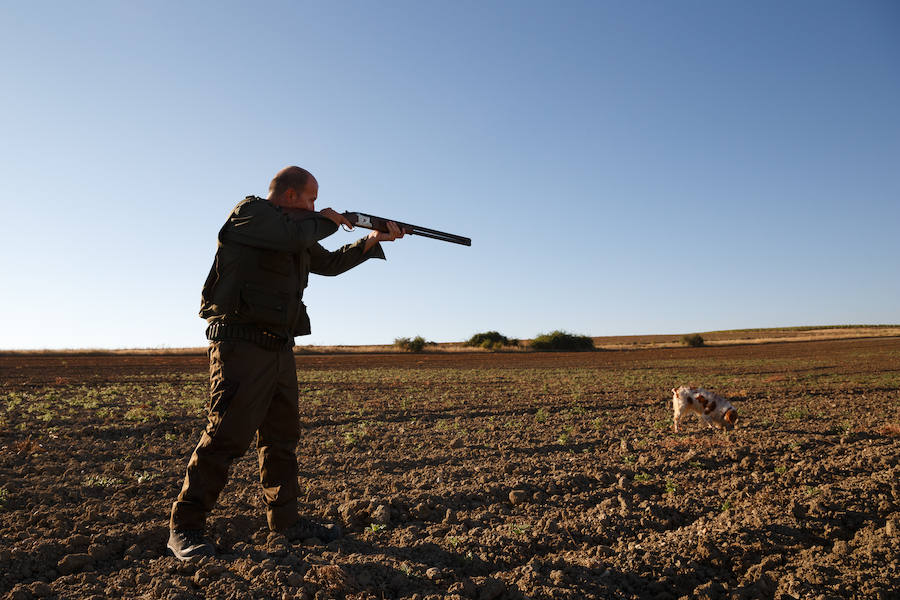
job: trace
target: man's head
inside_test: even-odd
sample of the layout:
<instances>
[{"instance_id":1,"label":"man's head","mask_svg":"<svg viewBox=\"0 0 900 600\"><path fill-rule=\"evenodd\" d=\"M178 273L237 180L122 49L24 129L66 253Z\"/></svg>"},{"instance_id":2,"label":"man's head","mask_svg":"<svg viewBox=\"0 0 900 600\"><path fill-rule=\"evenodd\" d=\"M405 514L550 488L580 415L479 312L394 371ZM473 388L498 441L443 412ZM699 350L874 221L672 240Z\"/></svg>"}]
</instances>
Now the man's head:
<instances>
[{"instance_id":1,"label":"man's head","mask_svg":"<svg viewBox=\"0 0 900 600\"><path fill-rule=\"evenodd\" d=\"M270 183L268 200L278 206L289 208L313 211L315 210L314 204L318 194L318 184L315 178L306 170L296 166L290 166L279 171Z\"/></svg>"}]
</instances>

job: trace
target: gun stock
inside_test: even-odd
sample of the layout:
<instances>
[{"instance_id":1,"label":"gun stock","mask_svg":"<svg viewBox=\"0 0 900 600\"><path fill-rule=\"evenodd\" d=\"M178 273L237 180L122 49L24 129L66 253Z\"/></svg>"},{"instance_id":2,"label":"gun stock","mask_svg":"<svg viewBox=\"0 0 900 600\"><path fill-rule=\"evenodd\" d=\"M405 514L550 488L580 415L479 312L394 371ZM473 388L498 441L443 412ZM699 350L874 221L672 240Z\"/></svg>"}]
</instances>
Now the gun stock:
<instances>
[{"instance_id":1,"label":"gun stock","mask_svg":"<svg viewBox=\"0 0 900 600\"><path fill-rule=\"evenodd\" d=\"M416 235L467 246L471 246L471 239L466 237L423 227L398 221L393 221L407 234ZM343 216L355 226L388 233L387 222L393 219L388 219L358 212L344 212Z\"/></svg>"}]
</instances>

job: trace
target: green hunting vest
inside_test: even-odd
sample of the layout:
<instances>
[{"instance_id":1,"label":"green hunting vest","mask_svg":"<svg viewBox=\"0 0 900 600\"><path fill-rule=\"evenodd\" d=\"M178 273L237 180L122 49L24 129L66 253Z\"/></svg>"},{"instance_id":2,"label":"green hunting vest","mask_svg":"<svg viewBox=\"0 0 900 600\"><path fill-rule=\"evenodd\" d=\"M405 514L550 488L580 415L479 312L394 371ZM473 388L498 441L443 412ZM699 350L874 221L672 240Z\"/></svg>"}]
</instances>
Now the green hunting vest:
<instances>
[{"instance_id":1,"label":"green hunting vest","mask_svg":"<svg viewBox=\"0 0 900 600\"><path fill-rule=\"evenodd\" d=\"M317 242L337 231L337 225L317 213L304 213L299 216L290 216L267 200L249 195L236 206L219 232L216 255L202 291L200 316L208 321L255 326L284 337L308 335L311 331L309 318L302 298L310 272L325 275L337 275L370 258L385 258L379 243L365 254L365 237L334 252L326 250Z\"/></svg>"}]
</instances>

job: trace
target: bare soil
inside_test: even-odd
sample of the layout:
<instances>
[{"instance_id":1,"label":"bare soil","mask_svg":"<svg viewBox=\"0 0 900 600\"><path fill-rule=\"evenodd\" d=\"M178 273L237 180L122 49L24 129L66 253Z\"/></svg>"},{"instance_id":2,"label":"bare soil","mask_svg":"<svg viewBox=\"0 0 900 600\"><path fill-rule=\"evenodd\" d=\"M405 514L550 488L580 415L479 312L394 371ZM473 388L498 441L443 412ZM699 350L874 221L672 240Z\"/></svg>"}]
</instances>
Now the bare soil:
<instances>
[{"instance_id":1,"label":"bare soil","mask_svg":"<svg viewBox=\"0 0 900 600\"><path fill-rule=\"evenodd\" d=\"M467 353L298 355L303 430L298 451L304 512L315 519L342 523L348 535L325 546L313 540L293 544L266 531L254 450L238 460L208 527L219 556L196 564L180 563L165 552L168 513L204 421L207 362L200 355L0 354L0 597L17 598L479 598L896 598L900 569L900 337L578 353ZM689 383L706 386L732 399L739 413L738 429L727 433L702 428L698 420L687 421L683 435L671 433L670 388Z\"/></svg>"}]
</instances>

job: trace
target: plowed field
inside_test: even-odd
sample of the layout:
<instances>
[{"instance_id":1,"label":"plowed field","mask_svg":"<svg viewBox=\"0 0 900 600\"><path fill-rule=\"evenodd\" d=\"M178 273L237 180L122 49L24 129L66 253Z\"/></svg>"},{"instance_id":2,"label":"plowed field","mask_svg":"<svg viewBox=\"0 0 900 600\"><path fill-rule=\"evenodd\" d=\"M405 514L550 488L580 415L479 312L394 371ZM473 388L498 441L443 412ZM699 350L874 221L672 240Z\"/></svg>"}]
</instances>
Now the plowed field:
<instances>
[{"instance_id":1,"label":"plowed field","mask_svg":"<svg viewBox=\"0 0 900 600\"><path fill-rule=\"evenodd\" d=\"M324 546L313 540L294 544L266 530L254 449L238 460L208 528L219 555L198 564L184 564L165 554L168 512L203 424L207 390L205 355L2 354L0 363L0 598L479 598L896 598L900 573L900 337L701 348L570 353L357 354L297 357L303 431L298 451L303 511L316 519L343 523L347 536ZM671 432L670 388L691 382L731 398L739 413L738 429L727 433L706 429L692 416L678 436Z\"/></svg>"}]
</instances>

